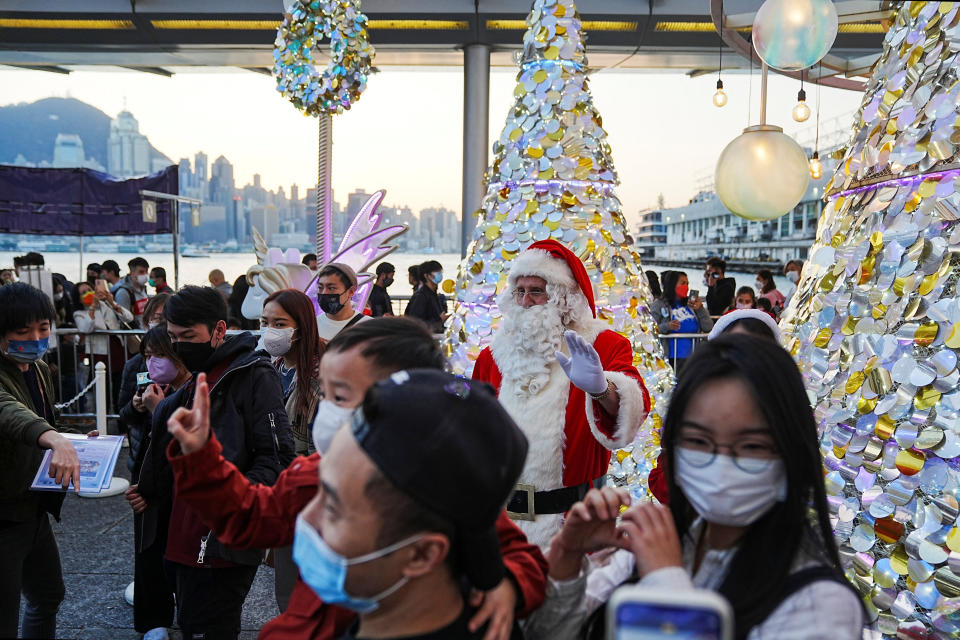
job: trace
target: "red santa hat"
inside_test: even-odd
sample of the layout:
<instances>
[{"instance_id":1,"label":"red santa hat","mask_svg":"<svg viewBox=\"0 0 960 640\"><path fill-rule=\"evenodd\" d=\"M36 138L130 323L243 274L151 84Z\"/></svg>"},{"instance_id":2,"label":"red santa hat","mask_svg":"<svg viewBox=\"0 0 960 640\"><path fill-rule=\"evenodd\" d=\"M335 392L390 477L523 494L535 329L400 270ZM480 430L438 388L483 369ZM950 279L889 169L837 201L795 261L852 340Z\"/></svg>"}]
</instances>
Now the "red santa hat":
<instances>
[{"instance_id":1,"label":"red santa hat","mask_svg":"<svg viewBox=\"0 0 960 640\"><path fill-rule=\"evenodd\" d=\"M515 286L517 278L525 276L534 276L542 278L549 283L562 285L571 290L579 289L586 299L593 317L597 318L592 284L581 260L569 249L555 240L549 239L533 243L513 261L508 278L509 287Z\"/></svg>"}]
</instances>

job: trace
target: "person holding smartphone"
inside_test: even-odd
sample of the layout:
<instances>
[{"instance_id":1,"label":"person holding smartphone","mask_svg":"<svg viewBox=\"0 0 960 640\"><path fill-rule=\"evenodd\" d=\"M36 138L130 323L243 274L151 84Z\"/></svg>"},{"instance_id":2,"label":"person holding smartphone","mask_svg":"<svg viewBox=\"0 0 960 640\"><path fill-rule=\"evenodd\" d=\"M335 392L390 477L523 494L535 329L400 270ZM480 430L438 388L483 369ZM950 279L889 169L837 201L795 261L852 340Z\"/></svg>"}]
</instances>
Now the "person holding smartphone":
<instances>
[{"instance_id":1,"label":"person holding smartphone","mask_svg":"<svg viewBox=\"0 0 960 640\"><path fill-rule=\"evenodd\" d=\"M736 334L722 336L699 347L679 379L663 426L662 445L671 504L644 503L633 506L617 521L620 508L632 502L625 489L595 489L571 509L562 531L554 538L548 556L550 575L547 600L527 630L527 639L601 638L603 607L616 587L631 581L666 592L697 588L714 590L726 598L734 611L735 637L756 640L763 638L853 640L861 637L864 622L858 594L843 575L827 506L817 430L800 373L789 354L771 340ZM602 566L585 561L586 554L604 549L617 549Z\"/></svg>"},{"instance_id":2,"label":"person holding smartphone","mask_svg":"<svg viewBox=\"0 0 960 640\"><path fill-rule=\"evenodd\" d=\"M139 375L146 376L147 381L139 380L131 400L121 409L120 416L129 429L132 484L125 494L134 513L134 535L135 547L133 588L128 587L130 602L134 608L134 626L137 631L152 637L164 637L166 627L172 626L174 610L174 586L164 570L161 545L143 545L144 515L147 504L138 491L139 477L149 438L152 415L161 402L191 379L191 373L174 353L165 322L161 321L146 332L140 346L140 354L146 370Z\"/></svg>"},{"instance_id":3,"label":"person holding smartphone","mask_svg":"<svg viewBox=\"0 0 960 640\"><path fill-rule=\"evenodd\" d=\"M713 321L703 303L698 291L689 289L689 281L686 273L681 271L665 271L662 275L662 296L651 304L650 311L657 323L661 335L673 333L707 333L713 328ZM669 339L668 358L678 374L693 350L694 341L690 338Z\"/></svg>"}]
</instances>

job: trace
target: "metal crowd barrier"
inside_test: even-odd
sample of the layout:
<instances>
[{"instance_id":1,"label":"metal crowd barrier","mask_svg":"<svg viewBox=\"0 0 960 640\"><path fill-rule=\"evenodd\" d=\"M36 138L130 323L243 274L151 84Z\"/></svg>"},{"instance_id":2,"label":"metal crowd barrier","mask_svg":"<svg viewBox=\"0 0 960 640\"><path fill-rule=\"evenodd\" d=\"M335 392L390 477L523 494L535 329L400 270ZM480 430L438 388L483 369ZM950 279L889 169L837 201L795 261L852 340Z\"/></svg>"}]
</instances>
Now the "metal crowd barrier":
<instances>
[{"instance_id":1,"label":"metal crowd barrier","mask_svg":"<svg viewBox=\"0 0 960 640\"><path fill-rule=\"evenodd\" d=\"M697 347L702 342L706 341L708 333L672 333L659 336L664 353L676 373L678 362L676 355L676 349L673 350L674 354L671 358L670 354L670 347L681 340L692 340L691 354Z\"/></svg>"}]
</instances>

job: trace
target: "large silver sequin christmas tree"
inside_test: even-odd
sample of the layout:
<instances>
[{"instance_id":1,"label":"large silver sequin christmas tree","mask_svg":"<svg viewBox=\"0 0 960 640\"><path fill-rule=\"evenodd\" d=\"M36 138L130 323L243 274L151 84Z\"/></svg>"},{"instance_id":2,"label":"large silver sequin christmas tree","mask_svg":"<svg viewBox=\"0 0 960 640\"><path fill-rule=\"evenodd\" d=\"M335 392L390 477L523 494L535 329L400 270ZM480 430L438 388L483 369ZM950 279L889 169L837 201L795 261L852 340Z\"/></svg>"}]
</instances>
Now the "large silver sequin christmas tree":
<instances>
[{"instance_id":1,"label":"large silver sequin christmas tree","mask_svg":"<svg viewBox=\"0 0 960 640\"><path fill-rule=\"evenodd\" d=\"M456 373L470 374L475 360L496 329L500 316L494 297L505 284L511 261L532 242L552 238L563 243L582 259L597 293L598 316L632 341L635 361L653 398L654 408L631 449L618 452L612 460L611 473L618 483L633 485L638 496L643 496L647 475L659 450L659 426L673 375L665 359L648 306L652 298L637 254L633 247L615 190L618 181L606 135L588 87L584 36L574 0L536 0L528 18L513 104L501 134L493 147L494 161L486 175L486 193L465 259L460 263L454 294L454 310L447 324L445 348Z\"/></svg>"},{"instance_id":2,"label":"large silver sequin christmas tree","mask_svg":"<svg viewBox=\"0 0 960 640\"><path fill-rule=\"evenodd\" d=\"M798 290L781 323L786 342L803 371L820 432L833 525L849 577L863 595L872 618L886 638L960 637L960 529L957 521L960 486L960 373L957 368L960 345L960 224L959 106L960 96L960 4L949 2L902 2L892 23L854 123L854 131L827 191L827 200Z\"/></svg>"}]
</instances>

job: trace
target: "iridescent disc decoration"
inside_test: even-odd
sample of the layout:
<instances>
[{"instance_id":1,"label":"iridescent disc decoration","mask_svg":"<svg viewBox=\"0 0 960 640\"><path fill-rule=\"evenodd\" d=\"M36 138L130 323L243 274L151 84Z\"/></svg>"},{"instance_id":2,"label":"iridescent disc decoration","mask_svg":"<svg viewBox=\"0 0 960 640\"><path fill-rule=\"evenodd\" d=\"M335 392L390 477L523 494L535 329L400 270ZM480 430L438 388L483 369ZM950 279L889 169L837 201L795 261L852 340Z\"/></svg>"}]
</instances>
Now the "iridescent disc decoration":
<instances>
[{"instance_id":1,"label":"iridescent disc decoration","mask_svg":"<svg viewBox=\"0 0 960 640\"><path fill-rule=\"evenodd\" d=\"M460 265L454 292L454 309L448 322L444 345L452 367L458 373L469 374L480 351L489 342L501 319L494 297L505 284L511 261L532 242L552 238L564 243L582 259L597 291L598 316L633 341L634 360L654 400L654 410L641 428L634 447L616 453L610 470L617 483L632 485L638 497L646 497L645 481L659 451L659 427L667 393L672 386L672 369L666 364L655 324L647 310L652 298L614 189L618 181L600 114L593 104L587 81L587 64L581 22L573 0L536 0L528 19L513 104L501 134L493 146L494 161L486 175L487 189L467 253Z\"/></svg>"},{"instance_id":2,"label":"iridescent disc decoration","mask_svg":"<svg viewBox=\"0 0 960 640\"><path fill-rule=\"evenodd\" d=\"M759 57L770 67L786 71L798 71L813 66L827 54L834 43L838 30L838 15L833 0L766 0L755 15L752 30L752 40Z\"/></svg>"},{"instance_id":3,"label":"iridescent disc decoration","mask_svg":"<svg viewBox=\"0 0 960 640\"><path fill-rule=\"evenodd\" d=\"M960 99L960 13L955 2L910 2L899 4L857 115L852 136L827 191L827 200L798 290L780 323L784 338L803 371L820 433L833 526L849 578L860 591L879 630L888 638L952 638L960 636L960 501L960 289L960 175L958 103Z\"/></svg>"},{"instance_id":4,"label":"iridescent disc decoration","mask_svg":"<svg viewBox=\"0 0 960 640\"><path fill-rule=\"evenodd\" d=\"M365 88L368 75L373 71L374 48L369 42L366 29L367 17L361 12L359 0L296 0L285 15L274 44L274 61L273 74L277 82L277 89L299 109L307 115L315 116L321 113L341 113L357 100ZM329 50L325 52L321 47L321 42L329 37ZM324 64L327 55L330 61Z\"/></svg>"}]
</instances>

